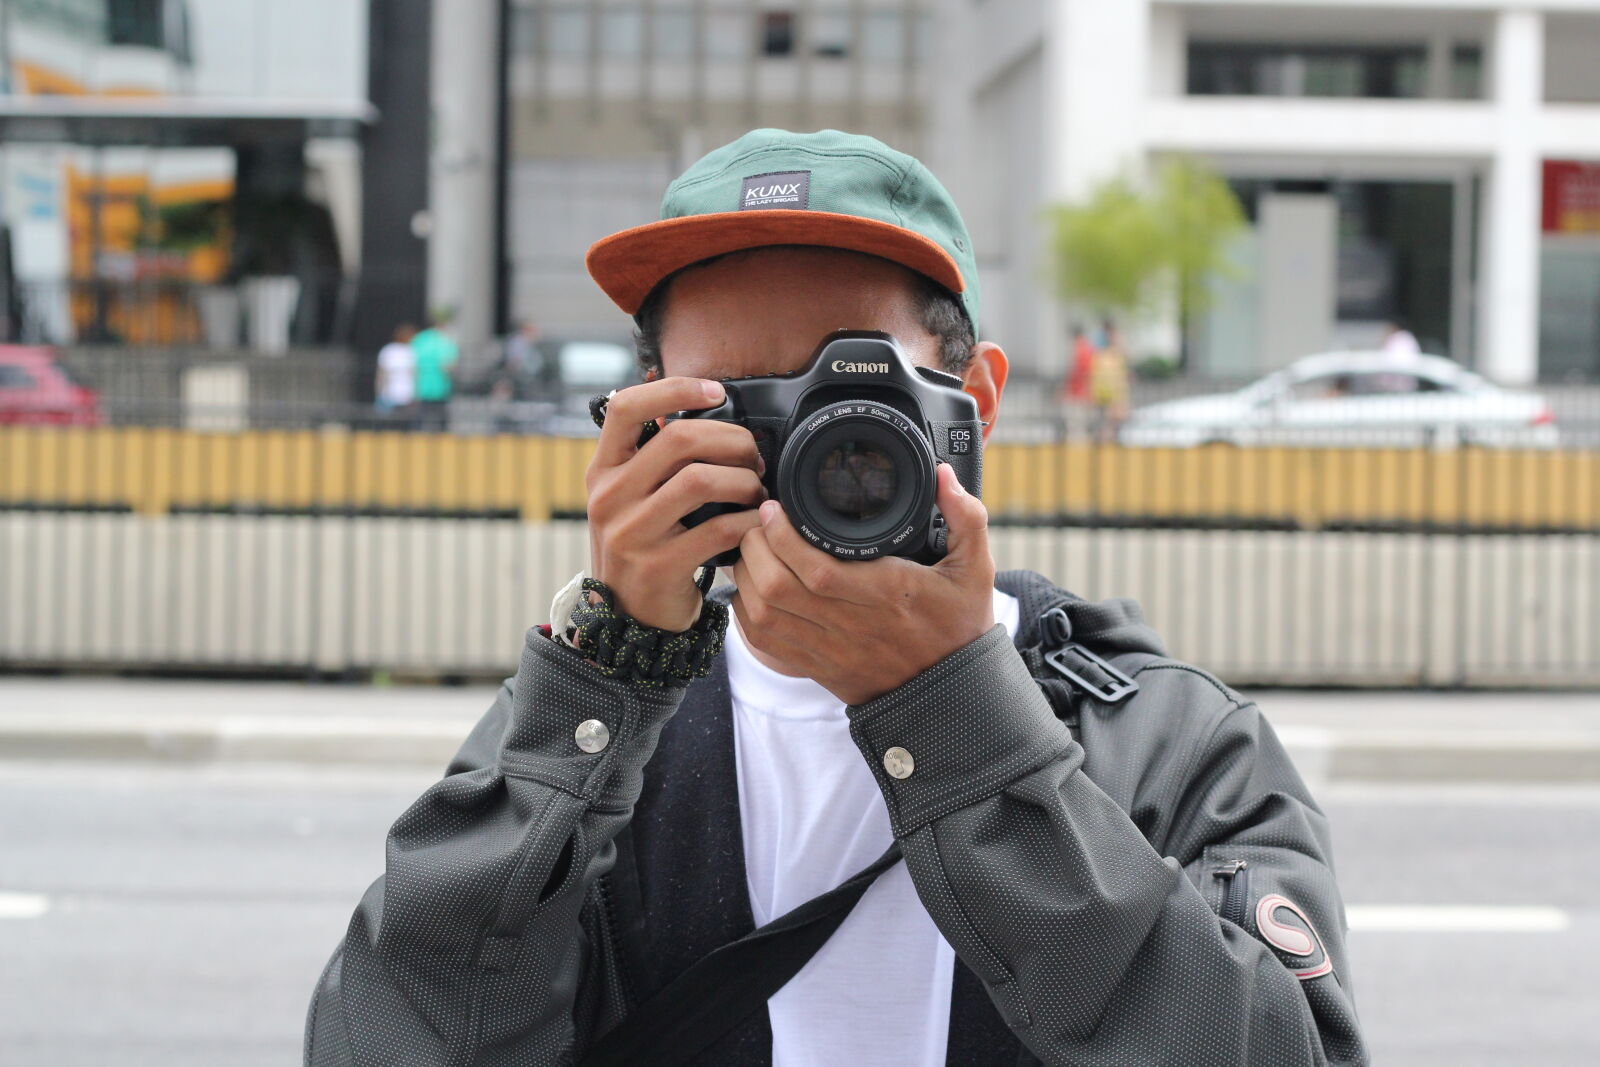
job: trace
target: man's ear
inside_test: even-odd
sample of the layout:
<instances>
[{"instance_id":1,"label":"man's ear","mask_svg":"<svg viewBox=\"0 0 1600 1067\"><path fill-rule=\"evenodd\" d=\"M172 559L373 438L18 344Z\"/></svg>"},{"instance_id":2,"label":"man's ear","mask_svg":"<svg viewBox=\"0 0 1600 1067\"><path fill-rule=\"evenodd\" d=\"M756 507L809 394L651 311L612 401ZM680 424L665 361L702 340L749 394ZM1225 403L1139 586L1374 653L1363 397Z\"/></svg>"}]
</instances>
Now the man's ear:
<instances>
[{"instance_id":1,"label":"man's ear","mask_svg":"<svg viewBox=\"0 0 1600 1067\"><path fill-rule=\"evenodd\" d=\"M971 349L968 364L963 373L964 390L977 401L978 413L983 425L982 434L985 442L997 421L1000 403L1009 372L1008 360L1002 349L992 342L978 342Z\"/></svg>"}]
</instances>

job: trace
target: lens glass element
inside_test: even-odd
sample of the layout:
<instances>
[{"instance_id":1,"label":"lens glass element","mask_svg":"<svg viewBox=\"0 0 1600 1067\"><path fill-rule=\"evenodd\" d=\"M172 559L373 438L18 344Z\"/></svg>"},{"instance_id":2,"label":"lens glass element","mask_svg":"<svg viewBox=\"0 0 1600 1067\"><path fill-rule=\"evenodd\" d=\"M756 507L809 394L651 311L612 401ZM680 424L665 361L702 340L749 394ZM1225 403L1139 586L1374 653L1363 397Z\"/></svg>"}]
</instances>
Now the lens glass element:
<instances>
[{"instance_id":1,"label":"lens glass element","mask_svg":"<svg viewBox=\"0 0 1600 1067\"><path fill-rule=\"evenodd\" d=\"M891 456L871 442L847 440L839 443L824 456L816 475L817 500L834 513L852 521L866 521L877 517L896 500L898 473Z\"/></svg>"}]
</instances>

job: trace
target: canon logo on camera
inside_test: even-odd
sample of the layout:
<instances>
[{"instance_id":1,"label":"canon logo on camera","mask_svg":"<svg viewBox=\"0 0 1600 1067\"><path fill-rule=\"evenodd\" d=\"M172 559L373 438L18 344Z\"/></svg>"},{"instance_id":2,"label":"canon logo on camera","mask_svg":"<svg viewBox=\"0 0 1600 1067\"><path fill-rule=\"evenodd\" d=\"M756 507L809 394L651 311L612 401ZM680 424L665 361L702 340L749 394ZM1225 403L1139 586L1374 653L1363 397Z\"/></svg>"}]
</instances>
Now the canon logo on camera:
<instances>
[{"instance_id":1,"label":"canon logo on camera","mask_svg":"<svg viewBox=\"0 0 1600 1067\"><path fill-rule=\"evenodd\" d=\"M831 370L837 373L888 373L889 367L887 362L851 362L836 360L831 363Z\"/></svg>"}]
</instances>

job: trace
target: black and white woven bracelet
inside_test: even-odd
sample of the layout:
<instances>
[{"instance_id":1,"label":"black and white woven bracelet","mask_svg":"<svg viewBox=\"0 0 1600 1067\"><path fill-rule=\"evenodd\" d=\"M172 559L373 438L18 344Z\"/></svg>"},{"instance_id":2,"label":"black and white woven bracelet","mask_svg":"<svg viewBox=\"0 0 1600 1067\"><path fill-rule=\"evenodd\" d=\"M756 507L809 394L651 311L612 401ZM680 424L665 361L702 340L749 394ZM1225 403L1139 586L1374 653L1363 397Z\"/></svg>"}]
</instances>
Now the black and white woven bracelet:
<instances>
[{"instance_id":1,"label":"black and white woven bracelet","mask_svg":"<svg viewBox=\"0 0 1600 1067\"><path fill-rule=\"evenodd\" d=\"M583 578L581 594L572 612L568 641L605 675L648 687L681 687L709 673L712 661L721 650L728 618L728 607L706 598L699 617L690 629L676 633L644 625L617 610L615 596L607 585L593 578Z\"/></svg>"}]
</instances>

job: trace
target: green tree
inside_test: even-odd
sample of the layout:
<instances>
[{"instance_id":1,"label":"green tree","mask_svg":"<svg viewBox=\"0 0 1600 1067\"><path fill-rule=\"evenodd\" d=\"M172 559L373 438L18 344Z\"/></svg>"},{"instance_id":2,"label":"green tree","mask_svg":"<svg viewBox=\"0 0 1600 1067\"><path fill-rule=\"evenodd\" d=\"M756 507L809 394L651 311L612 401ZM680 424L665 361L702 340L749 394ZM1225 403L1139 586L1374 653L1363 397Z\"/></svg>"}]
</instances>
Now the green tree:
<instances>
[{"instance_id":1,"label":"green tree","mask_svg":"<svg viewBox=\"0 0 1600 1067\"><path fill-rule=\"evenodd\" d=\"M1184 320L1210 306L1213 279L1232 275L1236 271L1227 256L1227 245L1247 225L1242 209L1224 180L1203 163L1186 157L1163 160L1147 184L1120 177L1100 183L1083 202L1049 207L1051 273L1058 298L1069 304L1091 307L1098 313L1133 319L1145 317L1175 297Z\"/></svg>"}]
</instances>

